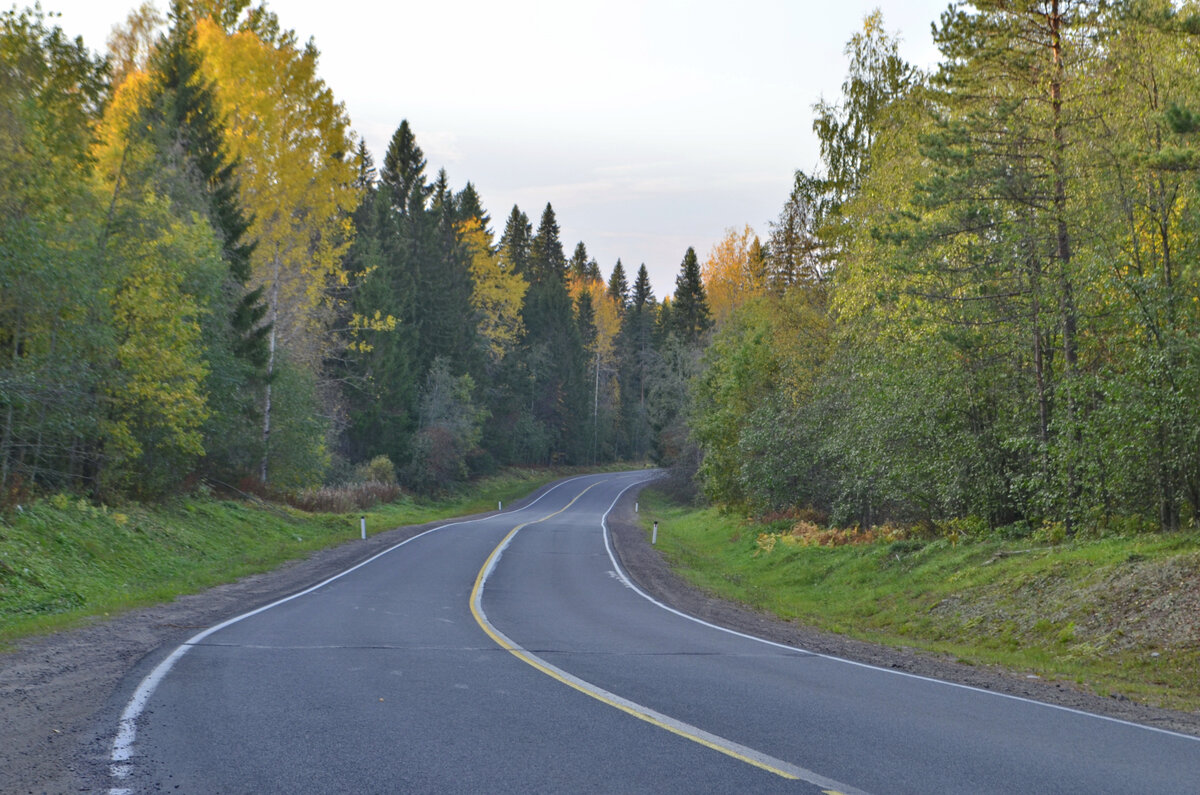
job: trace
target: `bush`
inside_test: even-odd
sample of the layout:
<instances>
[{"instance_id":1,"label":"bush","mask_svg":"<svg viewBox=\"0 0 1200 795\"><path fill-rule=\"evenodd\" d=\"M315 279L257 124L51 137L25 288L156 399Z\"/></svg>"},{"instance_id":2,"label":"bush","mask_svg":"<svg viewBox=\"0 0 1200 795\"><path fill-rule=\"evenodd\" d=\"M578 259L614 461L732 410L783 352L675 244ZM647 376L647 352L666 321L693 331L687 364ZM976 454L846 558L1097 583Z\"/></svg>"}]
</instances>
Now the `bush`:
<instances>
[{"instance_id":1,"label":"bush","mask_svg":"<svg viewBox=\"0 0 1200 795\"><path fill-rule=\"evenodd\" d=\"M359 466L356 471L359 480L368 483L376 483L388 485L397 485L396 467L387 455L377 455L368 462Z\"/></svg>"}]
</instances>

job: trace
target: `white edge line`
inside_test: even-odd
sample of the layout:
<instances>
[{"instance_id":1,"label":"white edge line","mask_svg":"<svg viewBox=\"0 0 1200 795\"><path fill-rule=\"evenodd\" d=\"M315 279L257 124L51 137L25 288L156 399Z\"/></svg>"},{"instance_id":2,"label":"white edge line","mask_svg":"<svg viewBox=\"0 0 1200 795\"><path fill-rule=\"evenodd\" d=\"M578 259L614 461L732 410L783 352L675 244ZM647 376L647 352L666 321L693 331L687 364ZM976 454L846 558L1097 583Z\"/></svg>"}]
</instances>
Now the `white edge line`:
<instances>
[{"instance_id":1,"label":"white edge line","mask_svg":"<svg viewBox=\"0 0 1200 795\"><path fill-rule=\"evenodd\" d=\"M862 791L804 768L711 733L632 701L575 676L518 645L488 619L482 605L483 592L487 581L506 550L516 536L514 531L495 549L481 575L474 600L474 608L490 630L502 641L508 651L517 653L533 661L579 689L604 701L619 705L632 713L670 727L685 736L700 739L711 745L726 749L765 766L787 773L799 780L845 795L869 795ZM621 490L601 519L601 524L607 537L606 518L622 495L634 487L649 482L650 478L632 483Z\"/></svg>"},{"instance_id":2,"label":"white edge line","mask_svg":"<svg viewBox=\"0 0 1200 795\"><path fill-rule=\"evenodd\" d=\"M603 534L605 546L617 574L626 585L648 601L669 612L698 624L746 639L796 653L816 657L884 673L1012 700L1162 734L1200 743L1200 737L1170 730L1029 698L874 665L776 642L711 623L665 604L642 590L627 574L617 559L610 542L610 532L607 525L607 517L625 492L621 491L602 519Z\"/></svg>"},{"instance_id":3,"label":"white edge line","mask_svg":"<svg viewBox=\"0 0 1200 795\"><path fill-rule=\"evenodd\" d=\"M110 756L110 774L113 778L124 779L131 773L127 762L132 758L136 734L136 723L159 684L179 659L192 647L219 630L275 607L313 592L336 580L421 537L447 528L481 521L499 514L495 513L486 517L452 522L432 528L392 546L353 566L306 589L215 625L196 634L177 647L142 680L128 702L120 717ZM527 505L499 513L517 513L532 507L558 488L591 475L583 475L559 481ZM109 795L121 795L129 790L114 787L109 789Z\"/></svg>"}]
</instances>

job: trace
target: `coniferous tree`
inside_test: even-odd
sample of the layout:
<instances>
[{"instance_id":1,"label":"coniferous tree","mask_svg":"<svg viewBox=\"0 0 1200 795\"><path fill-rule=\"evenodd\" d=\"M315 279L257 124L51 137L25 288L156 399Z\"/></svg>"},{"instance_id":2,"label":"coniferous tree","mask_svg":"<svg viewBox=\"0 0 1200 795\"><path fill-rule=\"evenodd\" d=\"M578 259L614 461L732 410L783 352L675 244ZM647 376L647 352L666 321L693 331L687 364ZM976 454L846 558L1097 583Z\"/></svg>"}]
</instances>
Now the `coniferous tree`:
<instances>
[{"instance_id":1,"label":"coniferous tree","mask_svg":"<svg viewBox=\"0 0 1200 795\"><path fill-rule=\"evenodd\" d=\"M923 153L931 162L931 177L919 186L918 204L926 211L925 220L912 237L914 263L941 261L940 257L926 258L919 251L952 240L972 240L933 278L942 285L929 292L947 321L980 330L977 335L951 335L956 344L997 346L987 354L992 361L1008 361L1010 375L1026 384L1021 394L1004 394L1011 406L995 408L1001 416L1020 417L1025 429L1010 428L991 468L1007 477L1036 466L1035 488L1000 485L1005 513L1048 513L1072 526L1079 516L1081 411L1078 383L1079 312L1075 302L1080 270L1073 257L1068 199L1071 188L1065 141L1068 131L1080 123L1082 110L1070 79L1087 58L1095 8L1089 0L1030 2L981 5L977 11L961 7L945 13L934 37L947 57L933 83L938 110L935 133L926 136ZM1020 325L1028 346L1014 334L988 334L1012 322ZM964 289L979 296L972 307L959 300ZM1038 451L1026 461L1012 455L1015 450Z\"/></svg>"},{"instance_id":2,"label":"coniferous tree","mask_svg":"<svg viewBox=\"0 0 1200 795\"><path fill-rule=\"evenodd\" d=\"M700 267L694 249L689 247L681 263L680 271L676 279L676 285L670 312L670 327L678 336L681 341L693 345L698 344L706 331L713 325L700 272Z\"/></svg>"},{"instance_id":3,"label":"coniferous tree","mask_svg":"<svg viewBox=\"0 0 1200 795\"><path fill-rule=\"evenodd\" d=\"M456 374L478 373L478 367L482 364L471 304L470 252L462 242L456 220L458 213L454 197L449 188L446 173L442 170L433 186L431 211L434 228L433 247L429 256L423 258L419 267L419 283L417 300L423 308L419 314L418 331L423 355L428 357L429 365L440 356Z\"/></svg>"},{"instance_id":4,"label":"coniferous tree","mask_svg":"<svg viewBox=\"0 0 1200 795\"><path fill-rule=\"evenodd\" d=\"M365 459L384 454L397 464L411 459L411 440L416 428L418 389L423 373L416 297L420 278L418 263L430 247L431 229L424 202L428 191L424 181L425 159L405 119L392 136L377 183L356 214L356 250L371 253L375 260L355 296L355 312L366 317L379 316L396 318L396 329L373 337L368 347L355 355L362 391L352 399L348 432L351 455Z\"/></svg>"},{"instance_id":5,"label":"coniferous tree","mask_svg":"<svg viewBox=\"0 0 1200 795\"><path fill-rule=\"evenodd\" d=\"M620 429L619 450L621 455L637 460L643 459L651 450L651 431L647 411L647 375L654 361L654 330L657 306L650 283L647 268L643 262L638 271L628 308L622 319L618 342L619 358L619 425Z\"/></svg>"},{"instance_id":6,"label":"coniferous tree","mask_svg":"<svg viewBox=\"0 0 1200 795\"><path fill-rule=\"evenodd\" d=\"M424 183L427 162L406 118L400 124L390 140L380 175L381 185L386 188L395 211L399 215L420 215L425 209L426 201L432 188Z\"/></svg>"},{"instance_id":7,"label":"coniferous tree","mask_svg":"<svg viewBox=\"0 0 1200 795\"><path fill-rule=\"evenodd\" d=\"M565 281L567 263L562 244L556 215L550 203L546 204L537 231L530 245L531 276L533 282L554 278L561 282Z\"/></svg>"},{"instance_id":8,"label":"coniferous tree","mask_svg":"<svg viewBox=\"0 0 1200 795\"><path fill-rule=\"evenodd\" d=\"M576 281L582 282L588 278L588 256L585 244L581 240L577 244L570 260L568 269L571 278Z\"/></svg>"},{"instance_id":9,"label":"coniferous tree","mask_svg":"<svg viewBox=\"0 0 1200 795\"><path fill-rule=\"evenodd\" d=\"M478 192L472 183L468 182L465 186L454 198L454 219L457 225L475 219L479 221L481 229L491 238L492 232L489 226L491 222L490 216L485 210Z\"/></svg>"},{"instance_id":10,"label":"coniferous tree","mask_svg":"<svg viewBox=\"0 0 1200 795\"><path fill-rule=\"evenodd\" d=\"M223 294L233 305L205 317L205 349L212 369L211 416L207 426L205 468L214 475L234 480L249 469L260 454L248 427L260 419L252 388L266 377L269 325L263 321L267 311L263 286L248 290L255 243L248 238L251 219L240 203L239 161L229 156L224 141L223 124L212 85L201 74L193 16L184 3L176 0L170 12L171 30L151 60L153 95L145 110L142 129L158 133L158 184L179 205L189 207L199 198L203 212L217 232L230 276ZM233 360L223 360L224 349L233 353Z\"/></svg>"},{"instance_id":11,"label":"coniferous tree","mask_svg":"<svg viewBox=\"0 0 1200 795\"><path fill-rule=\"evenodd\" d=\"M506 268L515 273L528 275L531 252L532 227L528 218L515 204L506 222L505 230L502 235L499 247Z\"/></svg>"},{"instance_id":12,"label":"coniferous tree","mask_svg":"<svg viewBox=\"0 0 1200 795\"><path fill-rule=\"evenodd\" d=\"M573 306L565 282L567 261L562 249L557 221L552 207L547 204L535 235L529 244L528 269L530 284L523 310L525 333L523 351L532 419L551 443L547 453L551 460L581 460L588 444L583 432L587 396L585 368L586 359ZM513 224L515 233L521 226L519 217Z\"/></svg>"},{"instance_id":13,"label":"coniferous tree","mask_svg":"<svg viewBox=\"0 0 1200 795\"><path fill-rule=\"evenodd\" d=\"M626 309L630 299L628 282L622 262L618 259L608 280L607 292L609 296L616 304L619 312L623 313Z\"/></svg>"}]
</instances>

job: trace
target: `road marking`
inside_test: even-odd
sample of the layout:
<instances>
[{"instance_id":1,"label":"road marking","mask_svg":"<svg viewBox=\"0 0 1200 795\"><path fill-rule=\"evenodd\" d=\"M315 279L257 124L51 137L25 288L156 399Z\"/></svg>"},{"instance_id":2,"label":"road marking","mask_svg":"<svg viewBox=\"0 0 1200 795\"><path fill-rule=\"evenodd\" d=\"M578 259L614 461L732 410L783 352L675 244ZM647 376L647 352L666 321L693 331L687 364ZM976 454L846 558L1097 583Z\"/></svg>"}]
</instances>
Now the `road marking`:
<instances>
[{"instance_id":1,"label":"road marking","mask_svg":"<svg viewBox=\"0 0 1200 795\"><path fill-rule=\"evenodd\" d=\"M580 692L643 721L713 750L783 778L804 781L829 790L835 790L847 795L867 795L863 792L806 769L778 759L638 704L579 678L524 649L489 622L482 608L483 588L503 553L517 533L524 528L550 519L564 512L597 484L586 488L560 510L539 519L518 525L512 529L490 554L477 576L471 594L471 612L484 632L502 648L535 669ZM602 518L602 525L615 504L625 492L642 482L638 481L622 490Z\"/></svg>"},{"instance_id":2,"label":"road marking","mask_svg":"<svg viewBox=\"0 0 1200 795\"><path fill-rule=\"evenodd\" d=\"M607 518L624 492L621 492L601 520L605 546L618 576L626 585L648 601L662 609L693 622L722 632L801 655L811 656L883 673L1025 703L1196 742L1200 742L1200 737L1157 727L1019 696L995 691L898 670L887 668L805 649L769 640L706 621L665 604L644 591L628 575L618 560L610 542Z\"/></svg>"},{"instance_id":3,"label":"road marking","mask_svg":"<svg viewBox=\"0 0 1200 795\"><path fill-rule=\"evenodd\" d=\"M110 754L110 778L123 782L132 773L132 766L129 762L133 756L137 730L137 722L158 685L180 658L190 649L215 632L255 615L313 592L421 537L447 528L486 520L496 514L479 518L457 521L437 526L396 544L357 564L307 589L212 626L193 636L175 649L141 681L121 714ZM588 476L580 476L564 480L552 486L529 504L503 513L518 513L531 508L547 496L561 487ZM126 795L131 791L124 787L114 786L109 788L109 795Z\"/></svg>"}]
</instances>

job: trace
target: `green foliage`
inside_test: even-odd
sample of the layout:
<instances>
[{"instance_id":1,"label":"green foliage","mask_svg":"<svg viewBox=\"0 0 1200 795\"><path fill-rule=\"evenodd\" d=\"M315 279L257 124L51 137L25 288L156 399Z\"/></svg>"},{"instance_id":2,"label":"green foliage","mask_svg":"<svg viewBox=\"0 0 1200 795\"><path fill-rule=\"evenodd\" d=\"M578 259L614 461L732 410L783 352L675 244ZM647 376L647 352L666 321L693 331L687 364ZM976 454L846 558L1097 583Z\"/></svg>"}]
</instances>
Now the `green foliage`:
<instances>
[{"instance_id":1,"label":"green foliage","mask_svg":"<svg viewBox=\"0 0 1200 795\"><path fill-rule=\"evenodd\" d=\"M713 340L692 390L691 429L703 455L699 470L705 492L720 503L760 512L818 508L838 521L870 526L891 520L949 527L975 516L995 533L1055 539L1108 531L1130 516L1154 517L1165 531L1195 526L1200 497L1197 408L1200 296L1192 110L1200 105L1196 40L1186 31L1192 11L1150 1L1125 4L1063 3L1060 16L1035 3L955 5L934 29L943 60L928 78L904 65L875 13L846 49L851 62L841 100L817 105L823 163L816 176L801 174L766 247L769 281L779 305L745 308ZM673 329L683 306L678 298L662 316Z\"/></svg>"},{"instance_id":2,"label":"green foliage","mask_svg":"<svg viewBox=\"0 0 1200 795\"><path fill-rule=\"evenodd\" d=\"M275 375L272 381L273 427L269 442L271 466L270 483L278 490L297 490L323 481L331 459L328 444L328 427L318 396L315 376L305 368L296 366L284 357L276 361Z\"/></svg>"},{"instance_id":3,"label":"green foliage","mask_svg":"<svg viewBox=\"0 0 1200 795\"><path fill-rule=\"evenodd\" d=\"M202 223L183 224L162 216L161 209L148 202L140 207L140 227L128 230L113 230L106 253L120 264L112 269L121 275L111 297L117 368L105 386L108 409L105 431L106 481L122 490L146 496L159 495L174 487L204 452L202 428L209 415L205 386L208 370L201 347L200 302L183 288L187 276L201 282L219 282L221 265L211 228ZM155 219L163 228L149 226ZM151 216L159 208L159 219Z\"/></svg>"},{"instance_id":4,"label":"green foliage","mask_svg":"<svg viewBox=\"0 0 1200 795\"><path fill-rule=\"evenodd\" d=\"M701 276L699 264L694 249L689 246L680 265L680 272L677 276L671 311L671 329L683 343L697 345L704 335L713 325Z\"/></svg>"},{"instance_id":5,"label":"green foliage","mask_svg":"<svg viewBox=\"0 0 1200 795\"><path fill-rule=\"evenodd\" d=\"M440 358L435 360L427 376L421 398L419 427L414 443L414 452L405 481L420 493L427 494L444 492L455 487L469 476L471 459L479 455L478 444L482 435L482 425L487 416L487 412L476 407L473 402L474 383L469 375L452 376L448 360Z\"/></svg>"},{"instance_id":6,"label":"green foliage","mask_svg":"<svg viewBox=\"0 0 1200 795\"><path fill-rule=\"evenodd\" d=\"M111 369L116 344L111 323L111 308L102 291L110 284L97 252L103 207L89 185L91 126L105 87L106 69L78 42L69 41L60 28L48 26L40 9L0 12L0 385L0 482L5 500L19 495L22 490L44 484L59 488L94 482L100 461L99 439L105 415L100 386Z\"/></svg>"},{"instance_id":7,"label":"green foliage","mask_svg":"<svg viewBox=\"0 0 1200 795\"><path fill-rule=\"evenodd\" d=\"M117 81L109 86L107 67L34 10L4 12L0 26L0 501L11 505L45 489L75 488L97 499L162 498L199 479L245 485L251 473L281 492L302 491L322 481L336 457L340 473L381 455L400 463L407 484L434 491L510 462L542 464L644 454L652 445L646 386L658 361L650 331L658 311L643 269L627 334L620 327L629 292L619 263L608 287L572 299L556 216L547 203L536 234L515 206L497 248L480 195L470 183L455 194L444 171L428 184L425 158L406 120L396 130L377 174L364 144L351 138L344 110L318 76L316 46L300 44L272 12L243 3L177 1L171 4L165 36L153 37L162 20L149 5L134 12L117 37ZM572 267L581 282L598 283L601 271L580 243ZM456 416L445 415L430 394L447 395ZM622 400L621 380L627 377L635 400Z\"/></svg>"},{"instance_id":8,"label":"green foliage","mask_svg":"<svg viewBox=\"0 0 1200 795\"><path fill-rule=\"evenodd\" d=\"M192 496L178 497L154 504L98 505L63 492L0 515L0 643L36 632L68 627L90 616L102 616L171 599L272 568L315 550L359 539L359 516L365 514L369 534L466 514L494 510L498 501L508 504L569 471L509 470L434 501L418 500L373 488L367 493L325 494L317 511L341 503L350 514L308 514L284 506ZM300 495L297 501L317 498L311 493ZM391 500L379 505L381 495Z\"/></svg>"},{"instance_id":9,"label":"green foliage","mask_svg":"<svg viewBox=\"0 0 1200 795\"><path fill-rule=\"evenodd\" d=\"M659 522L658 546L682 576L706 591L773 613L779 618L879 643L949 655L972 664L996 664L1049 679L1075 680L1105 696L1117 692L1150 703L1192 710L1200 703L1200 690L1193 670L1199 660L1191 628L1200 544L1194 535L1111 537L1047 547L1044 540L1000 540L983 532L980 521L958 524L958 540L878 540L863 544L805 545L779 525L748 521L718 509L684 507L651 488L641 493L639 521L648 535L652 521ZM1162 665L1149 677L1144 662L1155 652ZM1061 524L1045 532L1060 538L1066 533Z\"/></svg>"},{"instance_id":10,"label":"green foliage","mask_svg":"<svg viewBox=\"0 0 1200 795\"><path fill-rule=\"evenodd\" d=\"M360 467L360 477L365 482L373 482L391 485L397 483L396 467L387 456L380 455L373 458Z\"/></svg>"}]
</instances>

